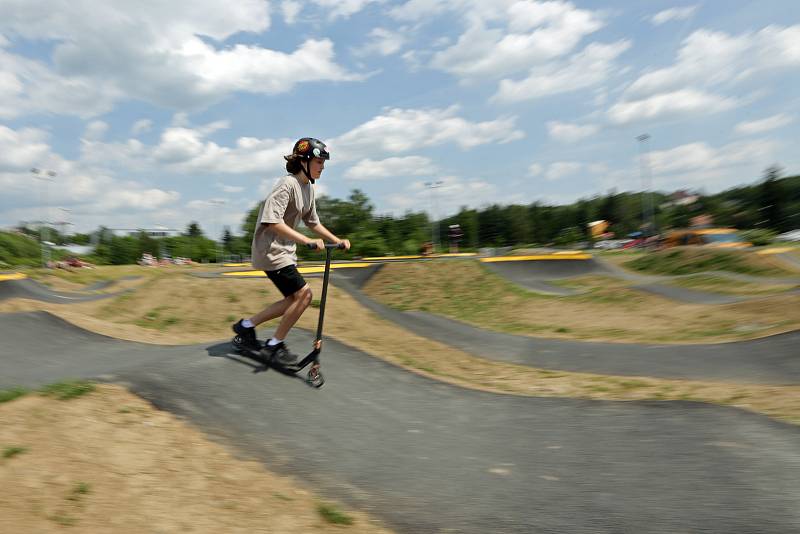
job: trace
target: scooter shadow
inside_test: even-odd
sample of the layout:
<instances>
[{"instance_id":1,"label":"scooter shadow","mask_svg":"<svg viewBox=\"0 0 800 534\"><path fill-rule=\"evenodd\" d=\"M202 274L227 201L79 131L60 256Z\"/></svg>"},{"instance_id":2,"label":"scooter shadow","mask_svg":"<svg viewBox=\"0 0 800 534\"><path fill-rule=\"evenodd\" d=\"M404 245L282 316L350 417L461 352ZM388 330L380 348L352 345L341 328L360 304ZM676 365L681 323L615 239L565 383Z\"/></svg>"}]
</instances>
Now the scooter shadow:
<instances>
[{"instance_id":1,"label":"scooter shadow","mask_svg":"<svg viewBox=\"0 0 800 534\"><path fill-rule=\"evenodd\" d=\"M248 367L255 373L265 372L271 369L283 375L303 381L304 379L291 370L278 367L266 366L259 362L253 360L237 351L230 342L223 342L206 347L207 354L212 357L223 357L229 360Z\"/></svg>"}]
</instances>

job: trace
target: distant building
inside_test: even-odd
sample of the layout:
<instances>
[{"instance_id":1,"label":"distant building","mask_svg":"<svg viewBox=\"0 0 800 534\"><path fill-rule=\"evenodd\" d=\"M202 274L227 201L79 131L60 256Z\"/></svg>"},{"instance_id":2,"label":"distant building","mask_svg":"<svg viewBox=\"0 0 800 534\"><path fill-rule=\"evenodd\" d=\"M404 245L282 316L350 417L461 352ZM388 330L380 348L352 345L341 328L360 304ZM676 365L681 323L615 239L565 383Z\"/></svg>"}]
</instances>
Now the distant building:
<instances>
[{"instance_id":1,"label":"distant building","mask_svg":"<svg viewBox=\"0 0 800 534\"><path fill-rule=\"evenodd\" d=\"M123 228L108 228L115 235L120 237L131 236L136 236L143 232L150 237L158 238L163 237L171 237L180 235L181 231L177 229L172 229L160 227L158 228L139 228L135 229Z\"/></svg>"},{"instance_id":2,"label":"distant building","mask_svg":"<svg viewBox=\"0 0 800 534\"><path fill-rule=\"evenodd\" d=\"M685 190L678 190L671 194L668 201L661 205L662 208L666 208L674 206L688 206L693 204L699 200L699 195Z\"/></svg>"}]
</instances>

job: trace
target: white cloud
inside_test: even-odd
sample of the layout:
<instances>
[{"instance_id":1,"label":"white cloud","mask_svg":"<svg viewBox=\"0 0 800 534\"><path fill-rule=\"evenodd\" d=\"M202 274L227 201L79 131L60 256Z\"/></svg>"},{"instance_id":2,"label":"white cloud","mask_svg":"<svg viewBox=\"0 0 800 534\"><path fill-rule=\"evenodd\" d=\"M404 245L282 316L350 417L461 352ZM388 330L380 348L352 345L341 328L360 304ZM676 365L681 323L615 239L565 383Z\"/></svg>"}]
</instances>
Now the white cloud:
<instances>
[{"instance_id":1,"label":"white cloud","mask_svg":"<svg viewBox=\"0 0 800 534\"><path fill-rule=\"evenodd\" d=\"M164 206L173 204L179 200L180 196L176 191L166 191L154 188L148 189L130 189L112 190L104 193L98 201L98 205L108 212L122 208L150 211L155 210Z\"/></svg>"},{"instance_id":2,"label":"white cloud","mask_svg":"<svg viewBox=\"0 0 800 534\"><path fill-rule=\"evenodd\" d=\"M406 157L393 157L381 160L363 159L348 169L344 174L345 177L355 180L364 180L394 176L396 177L430 175L436 172L436 168L432 161L428 158L417 156L408 156Z\"/></svg>"},{"instance_id":3,"label":"white cloud","mask_svg":"<svg viewBox=\"0 0 800 534\"><path fill-rule=\"evenodd\" d=\"M336 151L337 157L347 160L379 154L393 154L411 151L419 148L450 144L458 145L462 150L488 143L507 143L524 137L524 132L515 128L515 117L500 118L493 121L471 122L456 115L459 110L458 105L443 109L411 109L387 108L379 115L331 141L332 149Z\"/></svg>"},{"instance_id":4,"label":"white cloud","mask_svg":"<svg viewBox=\"0 0 800 534\"><path fill-rule=\"evenodd\" d=\"M703 171L747 165L754 165L758 167L763 167L771 163L775 145L771 142L763 140L756 140L748 142L734 142L716 149L703 142L698 142L681 145L670 149L659 151L654 151L648 154L648 160L654 174L665 174L684 173L688 171Z\"/></svg>"},{"instance_id":5,"label":"white cloud","mask_svg":"<svg viewBox=\"0 0 800 534\"><path fill-rule=\"evenodd\" d=\"M517 81L507 79L501 80L498 91L493 97L494 101L513 102L528 100L590 87L605 81L617 67L614 63L617 57L630 47L630 41L625 40L609 44L593 43L567 61L555 61L532 69L527 78Z\"/></svg>"},{"instance_id":6,"label":"white cloud","mask_svg":"<svg viewBox=\"0 0 800 534\"><path fill-rule=\"evenodd\" d=\"M708 114L726 111L740 105L740 101L735 99L692 89L685 89L672 92L657 94L643 99L630 101L622 101L615 104L608 110L607 114L610 121L617 124L624 124L641 120L652 120L664 117L685 116L691 114Z\"/></svg>"},{"instance_id":7,"label":"white cloud","mask_svg":"<svg viewBox=\"0 0 800 534\"><path fill-rule=\"evenodd\" d=\"M28 59L0 49L0 118L13 118L36 112L67 113L85 118L112 110L115 101L122 97L122 93L116 86L103 79L91 80L84 76L74 76L57 74L44 63Z\"/></svg>"},{"instance_id":8,"label":"white cloud","mask_svg":"<svg viewBox=\"0 0 800 534\"><path fill-rule=\"evenodd\" d=\"M394 7L388 12L392 17L400 20L414 22L432 18L449 10L456 9L458 4L466 5L466 2L459 2L444 0L409 0L403 4Z\"/></svg>"},{"instance_id":9,"label":"white cloud","mask_svg":"<svg viewBox=\"0 0 800 534\"><path fill-rule=\"evenodd\" d=\"M407 211L427 211L430 216L432 209L434 218L440 219L458 211L461 206L476 206L476 204L488 204L494 202L505 202L504 198L507 194L506 190L499 191L493 184L480 179L470 179L449 175L447 176L437 176L437 180L442 182L441 186L432 190L426 187L424 181L415 181L408 185L402 192L388 195L384 200L391 213L400 216Z\"/></svg>"},{"instance_id":10,"label":"white cloud","mask_svg":"<svg viewBox=\"0 0 800 534\"><path fill-rule=\"evenodd\" d=\"M551 163L545 173L545 179L549 181L557 181L567 176L572 175L584 168L583 164L579 162L569 161L562 161Z\"/></svg>"},{"instance_id":11,"label":"white cloud","mask_svg":"<svg viewBox=\"0 0 800 534\"><path fill-rule=\"evenodd\" d=\"M652 24L656 25L660 25L673 20L685 20L691 17L697 10L699 6L695 5L690 6L671 8L658 12L650 18Z\"/></svg>"},{"instance_id":12,"label":"white cloud","mask_svg":"<svg viewBox=\"0 0 800 534\"><path fill-rule=\"evenodd\" d=\"M163 106L181 109L196 109L211 104L236 91L264 94L287 92L299 83L321 81L347 81L360 79L335 63L332 41L308 39L292 52L277 51L255 46L236 44L221 46L221 42L241 32L262 33L270 27L269 4L260 0L243 0L231 3L217 0L177 0L142 9L134 3L97 3L90 0L76 0L68 5L9 0L4 11L15 15L0 19L0 33L54 43L51 61L40 63L0 48L0 116L13 117L22 113L39 111L90 116L109 111L115 103L125 99L137 99Z\"/></svg>"},{"instance_id":13,"label":"white cloud","mask_svg":"<svg viewBox=\"0 0 800 534\"><path fill-rule=\"evenodd\" d=\"M451 8L464 12L467 28L454 45L433 55L431 66L445 71L464 79L479 79L505 76L565 55L572 51L584 37L600 29L604 24L596 13L576 8L572 3L559 1L539 2L528 0L485 3L477 1L471 2L464 1L444 2ZM499 23L501 27L489 26L493 22Z\"/></svg>"},{"instance_id":14,"label":"white cloud","mask_svg":"<svg viewBox=\"0 0 800 534\"><path fill-rule=\"evenodd\" d=\"M644 73L625 89L621 97L607 112L611 121L619 124L644 119L654 119L674 114L694 113L698 115L728 110L744 103L744 98L724 95L738 84L758 74L778 71L800 66L800 24L791 27L768 26L758 31L733 36L725 33L706 30L697 30L684 40L673 65Z\"/></svg>"},{"instance_id":15,"label":"white cloud","mask_svg":"<svg viewBox=\"0 0 800 534\"><path fill-rule=\"evenodd\" d=\"M353 51L357 56L364 56L372 54L377 54L383 56L387 56L396 53L401 50L405 43L406 39L402 33L393 31L383 28L374 28L368 35L370 41Z\"/></svg>"},{"instance_id":16,"label":"white cloud","mask_svg":"<svg viewBox=\"0 0 800 534\"><path fill-rule=\"evenodd\" d=\"M528 174L531 176L535 177L541 175L543 171L543 169L542 165L537 163L534 163L529 166L528 170Z\"/></svg>"},{"instance_id":17,"label":"white cloud","mask_svg":"<svg viewBox=\"0 0 800 534\"><path fill-rule=\"evenodd\" d=\"M762 133L785 126L793 122L794 118L788 115L782 113L767 117L763 119L751 121L745 121L738 123L735 127L735 132L740 134L749 135Z\"/></svg>"},{"instance_id":18,"label":"white cloud","mask_svg":"<svg viewBox=\"0 0 800 534\"><path fill-rule=\"evenodd\" d=\"M224 192L229 193L239 193L243 191L244 191L244 187L238 186L233 186L221 183L216 183L217 187L223 190Z\"/></svg>"},{"instance_id":19,"label":"white cloud","mask_svg":"<svg viewBox=\"0 0 800 534\"><path fill-rule=\"evenodd\" d=\"M674 65L646 73L637 79L626 91L626 97L640 97L665 92L690 85L708 87L740 81L762 71L800 66L800 24L790 27L768 26L757 32L732 36L722 32L699 30L691 34L683 43Z\"/></svg>"},{"instance_id":20,"label":"white cloud","mask_svg":"<svg viewBox=\"0 0 800 534\"><path fill-rule=\"evenodd\" d=\"M313 0L314 3L326 10L330 18L334 19L339 18L347 18L360 11L365 8L368 4L382 1L380 0Z\"/></svg>"},{"instance_id":21,"label":"white cloud","mask_svg":"<svg viewBox=\"0 0 800 534\"><path fill-rule=\"evenodd\" d=\"M599 130L599 126L594 124L579 125L557 121L549 121L547 125L549 136L558 141L569 143L573 143L596 134Z\"/></svg>"},{"instance_id":22,"label":"white cloud","mask_svg":"<svg viewBox=\"0 0 800 534\"><path fill-rule=\"evenodd\" d=\"M70 220L84 230L88 229L89 220L104 222L107 226L109 220L114 220L116 225L122 215L147 212L173 204L181 197L177 192L147 186L135 181L122 181L98 169L79 162L66 160L54 153L46 141L46 134L40 130L26 129L16 131L0 125L0 151L4 156L0 171L0 187L5 192L0 199L0 219L9 224L40 217L53 218L58 207L65 207L71 210ZM56 173L47 181L34 180L30 170L34 166Z\"/></svg>"},{"instance_id":23,"label":"white cloud","mask_svg":"<svg viewBox=\"0 0 800 534\"><path fill-rule=\"evenodd\" d=\"M289 139L262 139L250 137L239 137L233 146L223 146L208 140L207 136L218 130L229 126L228 121L217 121L192 128L190 125L166 127L156 145L147 145L136 139L111 143L83 139L81 149L81 161L87 164L143 171L164 171L181 174L190 173L221 173L230 174L258 172L280 172L284 164L283 155L291 152L293 141Z\"/></svg>"},{"instance_id":24,"label":"white cloud","mask_svg":"<svg viewBox=\"0 0 800 534\"><path fill-rule=\"evenodd\" d=\"M302 8L302 4L300 2L292 0L284 0L281 4L281 9L284 19L285 23L288 25L292 25L297 21L297 16L300 12Z\"/></svg>"},{"instance_id":25,"label":"white cloud","mask_svg":"<svg viewBox=\"0 0 800 534\"><path fill-rule=\"evenodd\" d=\"M89 123L87 126L83 138L88 139L97 140L103 138L108 129L109 125L102 121L97 120Z\"/></svg>"},{"instance_id":26,"label":"white cloud","mask_svg":"<svg viewBox=\"0 0 800 534\"><path fill-rule=\"evenodd\" d=\"M149 119L142 119L135 122L131 129L131 133L135 136L146 132L151 130L153 125L153 121Z\"/></svg>"},{"instance_id":27,"label":"white cloud","mask_svg":"<svg viewBox=\"0 0 800 534\"><path fill-rule=\"evenodd\" d=\"M50 159L50 148L46 141L47 134L43 130L33 129L23 129L19 131L0 125L0 165L0 171L27 171L33 167L38 167L47 165Z\"/></svg>"}]
</instances>

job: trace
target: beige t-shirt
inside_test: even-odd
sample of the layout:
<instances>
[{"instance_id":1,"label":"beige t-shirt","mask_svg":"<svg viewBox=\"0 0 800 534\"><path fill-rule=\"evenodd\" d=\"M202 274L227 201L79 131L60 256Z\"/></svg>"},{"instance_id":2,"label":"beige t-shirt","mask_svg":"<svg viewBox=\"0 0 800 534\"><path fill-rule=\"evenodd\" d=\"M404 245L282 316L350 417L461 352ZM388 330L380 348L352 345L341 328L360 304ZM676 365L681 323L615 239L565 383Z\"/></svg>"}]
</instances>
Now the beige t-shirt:
<instances>
[{"instance_id":1,"label":"beige t-shirt","mask_svg":"<svg viewBox=\"0 0 800 534\"><path fill-rule=\"evenodd\" d=\"M257 219L258 223L252 240L251 251L253 268L266 271L276 270L297 263L295 242L278 236L266 223L284 223L294 229L298 226L302 219L307 226L318 224L319 220L316 212L314 188L310 183L303 184L298 176L289 174L280 179L270 194L261 206Z\"/></svg>"}]
</instances>

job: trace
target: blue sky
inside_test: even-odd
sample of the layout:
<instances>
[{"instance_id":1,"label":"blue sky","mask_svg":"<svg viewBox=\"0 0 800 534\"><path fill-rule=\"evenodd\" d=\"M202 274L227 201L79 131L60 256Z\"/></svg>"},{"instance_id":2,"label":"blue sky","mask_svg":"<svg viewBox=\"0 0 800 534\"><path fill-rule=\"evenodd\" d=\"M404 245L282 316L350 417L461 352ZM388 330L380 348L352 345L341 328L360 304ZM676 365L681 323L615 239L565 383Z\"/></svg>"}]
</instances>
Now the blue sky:
<instances>
[{"instance_id":1,"label":"blue sky","mask_svg":"<svg viewBox=\"0 0 800 534\"><path fill-rule=\"evenodd\" d=\"M800 152L795 147L800 125L800 5L794 0L659 1L409 0L237 0L174 0L167 2L0 0L0 227L34 219L67 220L80 232L102 225L118 228L160 227L183 228L194 219L213 235L225 224L238 231L245 212L269 192L296 137L315 136L329 144L332 155L317 191L344 199L354 187L366 191L380 214L432 209L426 182L442 181L435 193L435 215L442 218L464 205L479 208L492 203L566 203L608 192L641 189L636 136L649 133L649 159L655 187L666 192L683 187L713 192L759 179L765 167L778 163L789 173L800 173ZM52 183L33 179L32 166L56 172Z\"/></svg>"}]
</instances>

